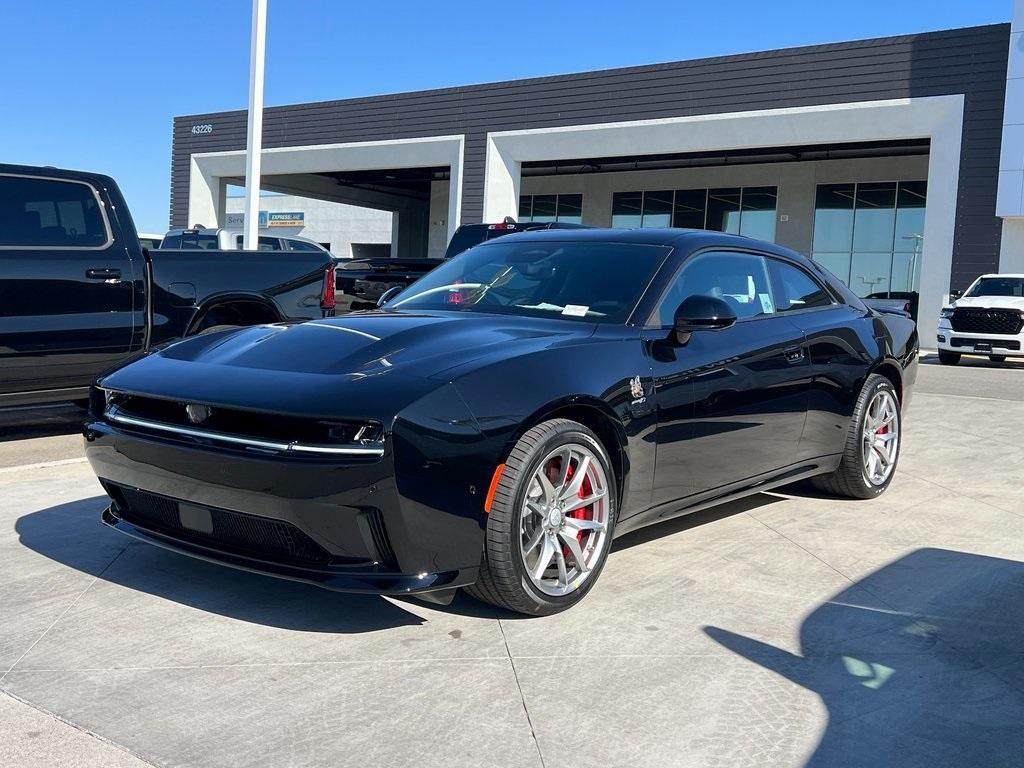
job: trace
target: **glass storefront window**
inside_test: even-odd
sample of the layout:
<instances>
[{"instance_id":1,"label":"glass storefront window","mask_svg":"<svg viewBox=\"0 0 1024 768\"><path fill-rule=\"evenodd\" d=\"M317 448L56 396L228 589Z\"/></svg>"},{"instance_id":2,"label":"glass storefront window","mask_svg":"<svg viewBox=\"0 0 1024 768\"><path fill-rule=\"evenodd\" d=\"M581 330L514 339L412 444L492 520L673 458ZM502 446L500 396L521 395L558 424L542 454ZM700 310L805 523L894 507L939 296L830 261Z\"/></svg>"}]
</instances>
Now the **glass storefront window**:
<instances>
[{"instance_id":1,"label":"glass storefront window","mask_svg":"<svg viewBox=\"0 0 1024 768\"><path fill-rule=\"evenodd\" d=\"M565 195L558 195L557 204L557 221L562 222L578 224L582 224L582 202L583 198L582 194L569 194Z\"/></svg>"},{"instance_id":2,"label":"glass storefront window","mask_svg":"<svg viewBox=\"0 0 1024 768\"><path fill-rule=\"evenodd\" d=\"M653 192L645 192L643 198L642 227L670 227L673 208L673 191L655 191Z\"/></svg>"},{"instance_id":3,"label":"glass storefront window","mask_svg":"<svg viewBox=\"0 0 1024 768\"><path fill-rule=\"evenodd\" d=\"M524 195L526 196L520 196L519 207L518 221L524 222L528 222L532 220L532 196Z\"/></svg>"},{"instance_id":4,"label":"glass storefront window","mask_svg":"<svg viewBox=\"0 0 1024 768\"><path fill-rule=\"evenodd\" d=\"M739 234L745 236L770 242L774 242L777 201L777 188L771 187L750 187L742 189L740 221L739 226Z\"/></svg>"},{"instance_id":5,"label":"glass storefront window","mask_svg":"<svg viewBox=\"0 0 1024 768\"><path fill-rule=\"evenodd\" d=\"M613 194L612 223L612 228L637 228L641 226L643 192L618 192Z\"/></svg>"},{"instance_id":6,"label":"glass storefront window","mask_svg":"<svg viewBox=\"0 0 1024 768\"><path fill-rule=\"evenodd\" d=\"M855 198L855 184L839 184L837 185L818 185L816 193L816 203L812 252L849 252L852 248L854 202Z\"/></svg>"},{"instance_id":7,"label":"glass storefront window","mask_svg":"<svg viewBox=\"0 0 1024 768\"><path fill-rule=\"evenodd\" d=\"M735 234L739 234L740 228L740 208L741 190L737 188L730 189L709 189L708 194L707 218L706 229Z\"/></svg>"},{"instance_id":8,"label":"glass storefront window","mask_svg":"<svg viewBox=\"0 0 1024 768\"><path fill-rule=\"evenodd\" d=\"M556 195L535 195L533 198L533 207L532 222L543 223L556 221L557 215L557 199Z\"/></svg>"},{"instance_id":9,"label":"glass storefront window","mask_svg":"<svg viewBox=\"0 0 1024 768\"><path fill-rule=\"evenodd\" d=\"M691 190L676 190L674 201L673 226L683 228L704 229L707 199L707 189L693 189Z\"/></svg>"},{"instance_id":10,"label":"glass storefront window","mask_svg":"<svg viewBox=\"0 0 1024 768\"><path fill-rule=\"evenodd\" d=\"M774 242L777 201L777 187L734 188L696 189L637 192L618 192L613 195L612 226L625 228L646 227L674 227L715 230Z\"/></svg>"},{"instance_id":11,"label":"glass storefront window","mask_svg":"<svg viewBox=\"0 0 1024 768\"><path fill-rule=\"evenodd\" d=\"M524 195L520 197L518 221L525 223L532 222L546 223L556 222L582 223L582 194L560 194L556 195Z\"/></svg>"},{"instance_id":12,"label":"glass storefront window","mask_svg":"<svg viewBox=\"0 0 1024 768\"><path fill-rule=\"evenodd\" d=\"M853 252L891 251L894 237L896 190L896 183L857 184L853 234Z\"/></svg>"},{"instance_id":13,"label":"glass storefront window","mask_svg":"<svg viewBox=\"0 0 1024 768\"><path fill-rule=\"evenodd\" d=\"M817 189L813 239L812 258L831 271L861 297L893 292L912 293L918 289L922 248L927 184L923 181L819 185Z\"/></svg>"}]
</instances>

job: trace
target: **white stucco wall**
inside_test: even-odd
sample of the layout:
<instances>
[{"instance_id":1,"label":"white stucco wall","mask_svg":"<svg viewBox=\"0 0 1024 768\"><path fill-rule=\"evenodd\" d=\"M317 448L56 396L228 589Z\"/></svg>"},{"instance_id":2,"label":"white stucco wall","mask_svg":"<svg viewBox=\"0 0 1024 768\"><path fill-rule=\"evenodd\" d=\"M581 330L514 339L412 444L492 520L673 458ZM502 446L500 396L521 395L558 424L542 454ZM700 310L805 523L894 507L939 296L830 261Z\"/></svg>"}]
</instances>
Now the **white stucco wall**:
<instances>
[{"instance_id":1,"label":"white stucco wall","mask_svg":"<svg viewBox=\"0 0 1024 768\"><path fill-rule=\"evenodd\" d=\"M392 237L392 216L390 212L326 201L289 195L261 196L259 209L274 212L286 212L301 211L305 213L306 226L300 230L290 228L281 230L283 234L296 234L319 242L330 243L331 252L340 257L351 256L351 243L366 243L389 244ZM226 213L242 213L244 206L244 197L232 196L226 198Z\"/></svg>"},{"instance_id":2,"label":"white stucco wall","mask_svg":"<svg viewBox=\"0 0 1024 768\"><path fill-rule=\"evenodd\" d=\"M1000 272L1024 272L1024 0L1015 0L1010 39L999 173L999 179L996 215L1004 218L1000 250Z\"/></svg>"}]
</instances>

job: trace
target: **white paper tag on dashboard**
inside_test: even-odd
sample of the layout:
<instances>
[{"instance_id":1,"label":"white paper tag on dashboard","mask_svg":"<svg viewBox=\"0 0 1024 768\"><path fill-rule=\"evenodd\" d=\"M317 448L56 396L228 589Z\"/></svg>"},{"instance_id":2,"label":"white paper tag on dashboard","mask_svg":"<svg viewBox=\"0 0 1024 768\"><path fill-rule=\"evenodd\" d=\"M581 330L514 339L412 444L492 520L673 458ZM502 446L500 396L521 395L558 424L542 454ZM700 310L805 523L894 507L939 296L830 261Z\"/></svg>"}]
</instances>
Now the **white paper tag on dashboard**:
<instances>
[{"instance_id":1,"label":"white paper tag on dashboard","mask_svg":"<svg viewBox=\"0 0 1024 768\"><path fill-rule=\"evenodd\" d=\"M561 315L581 317L586 316L590 306L578 305L566 305L562 311Z\"/></svg>"},{"instance_id":2,"label":"white paper tag on dashboard","mask_svg":"<svg viewBox=\"0 0 1024 768\"><path fill-rule=\"evenodd\" d=\"M774 307L772 299L770 295L765 293L760 293L759 297L763 313L768 314L774 313Z\"/></svg>"}]
</instances>

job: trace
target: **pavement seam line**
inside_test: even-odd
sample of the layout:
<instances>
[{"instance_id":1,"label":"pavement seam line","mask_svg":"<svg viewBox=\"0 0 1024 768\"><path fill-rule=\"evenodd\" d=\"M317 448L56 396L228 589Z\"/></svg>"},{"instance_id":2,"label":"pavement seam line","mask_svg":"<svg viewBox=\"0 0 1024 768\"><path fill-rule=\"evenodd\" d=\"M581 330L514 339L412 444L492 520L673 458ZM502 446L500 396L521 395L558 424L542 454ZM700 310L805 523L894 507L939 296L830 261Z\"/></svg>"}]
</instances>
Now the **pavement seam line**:
<instances>
[{"instance_id":1,"label":"pavement seam line","mask_svg":"<svg viewBox=\"0 0 1024 768\"><path fill-rule=\"evenodd\" d=\"M128 544L122 549L112 559L75 597L71 602L49 626L30 645L11 665L0 677L0 685L5 679L15 668L57 624L63 619L65 615L73 609L81 599L103 575L121 556L127 550Z\"/></svg>"},{"instance_id":2,"label":"pavement seam line","mask_svg":"<svg viewBox=\"0 0 1024 768\"><path fill-rule=\"evenodd\" d=\"M532 720L519 679L517 670L508 643L504 628L501 619L497 619L498 626L501 633L507 656L509 661L525 715L531 732L531 736L536 747L541 768L546 768L545 762Z\"/></svg>"},{"instance_id":3,"label":"pavement seam line","mask_svg":"<svg viewBox=\"0 0 1024 768\"><path fill-rule=\"evenodd\" d=\"M126 747L86 728L54 712L50 711L4 689L0 689L0 694L20 703L35 711L40 713L68 726L83 734L125 754L148 766L157 766L153 763L142 757Z\"/></svg>"},{"instance_id":4,"label":"pavement seam line","mask_svg":"<svg viewBox=\"0 0 1024 768\"><path fill-rule=\"evenodd\" d=\"M988 507L997 511L1007 513L1019 517L1024 517L1024 514L1018 513L1008 509L995 505L990 502L980 499L962 491L951 488L942 484L918 475L904 469L899 469L901 473L920 481L927 483L950 493L961 496L974 502Z\"/></svg>"}]
</instances>

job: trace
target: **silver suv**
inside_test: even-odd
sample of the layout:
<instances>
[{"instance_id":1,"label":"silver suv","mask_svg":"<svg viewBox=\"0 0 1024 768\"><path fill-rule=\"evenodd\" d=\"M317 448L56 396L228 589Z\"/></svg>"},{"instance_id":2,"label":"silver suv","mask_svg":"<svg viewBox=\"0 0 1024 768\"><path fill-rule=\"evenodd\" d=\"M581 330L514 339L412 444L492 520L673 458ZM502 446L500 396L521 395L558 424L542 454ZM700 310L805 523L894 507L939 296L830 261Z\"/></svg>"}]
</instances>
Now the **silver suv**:
<instances>
[{"instance_id":1,"label":"silver suv","mask_svg":"<svg viewBox=\"0 0 1024 768\"><path fill-rule=\"evenodd\" d=\"M193 228L191 229L172 229L166 233L160 245L160 249L242 250L243 244L242 230L229 228ZM258 239L258 251L296 251L329 253L328 250L315 241L295 235L278 235L267 229L260 229Z\"/></svg>"}]
</instances>

